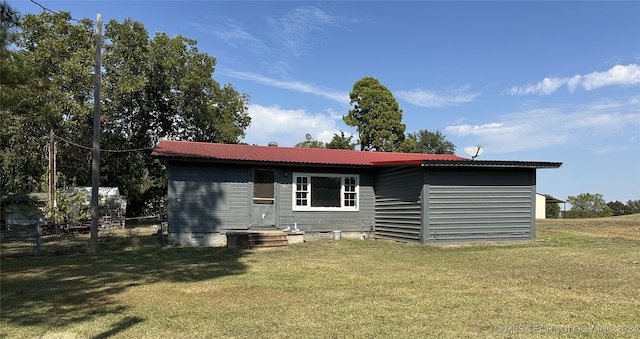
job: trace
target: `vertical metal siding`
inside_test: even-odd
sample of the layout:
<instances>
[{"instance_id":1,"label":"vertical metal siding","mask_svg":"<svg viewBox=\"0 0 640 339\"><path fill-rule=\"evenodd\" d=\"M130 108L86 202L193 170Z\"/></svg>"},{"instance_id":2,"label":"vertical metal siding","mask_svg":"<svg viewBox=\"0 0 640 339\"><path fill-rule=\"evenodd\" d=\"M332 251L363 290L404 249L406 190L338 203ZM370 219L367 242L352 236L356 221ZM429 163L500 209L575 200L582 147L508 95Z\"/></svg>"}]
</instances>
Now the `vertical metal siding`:
<instances>
[{"instance_id":1,"label":"vertical metal siding","mask_svg":"<svg viewBox=\"0 0 640 339\"><path fill-rule=\"evenodd\" d=\"M440 243L486 241L528 240L533 238L535 225L532 221L534 210L535 170L530 171L434 171L429 173L428 224L428 242Z\"/></svg>"},{"instance_id":2,"label":"vertical metal siding","mask_svg":"<svg viewBox=\"0 0 640 339\"><path fill-rule=\"evenodd\" d=\"M406 168L395 168L379 170L376 175L375 208L375 232L376 236L387 239L410 242L420 242L422 234L422 211L420 199L424 181L422 168L408 167Z\"/></svg>"}]
</instances>

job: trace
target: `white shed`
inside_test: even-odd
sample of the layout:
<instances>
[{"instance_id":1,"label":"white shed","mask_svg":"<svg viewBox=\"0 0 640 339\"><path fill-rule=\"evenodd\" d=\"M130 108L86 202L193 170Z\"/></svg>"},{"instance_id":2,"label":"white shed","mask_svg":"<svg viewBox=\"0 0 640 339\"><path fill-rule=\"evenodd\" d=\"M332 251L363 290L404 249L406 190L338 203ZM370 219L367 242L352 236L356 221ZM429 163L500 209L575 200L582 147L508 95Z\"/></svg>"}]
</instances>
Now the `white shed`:
<instances>
[{"instance_id":1,"label":"white shed","mask_svg":"<svg viewBox=\"0 0 640 339\"><path fill-rule=\"evenodd\" d=\"M546 219L546 196L542 194L538 193L536 193L535 212L535 218L538 219Z\"/></svg>"}]
</instances>

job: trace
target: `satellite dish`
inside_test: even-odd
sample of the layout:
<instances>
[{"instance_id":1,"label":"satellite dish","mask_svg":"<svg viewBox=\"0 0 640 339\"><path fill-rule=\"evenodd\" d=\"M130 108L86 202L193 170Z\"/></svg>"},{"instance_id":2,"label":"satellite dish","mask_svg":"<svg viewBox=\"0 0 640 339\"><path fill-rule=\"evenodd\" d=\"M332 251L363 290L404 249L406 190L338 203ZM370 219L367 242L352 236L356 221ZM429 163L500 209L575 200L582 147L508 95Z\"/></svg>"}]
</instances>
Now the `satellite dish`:
<instances>
[{"instance_id":1,"label":"satellite dish","mask_svg":"<svg viewBox=\"0 0 640 339\"><path fill-rule=\"evenodd\" d=\"M464 148L464 152L468 155L472 157L472 161L473 160L477 157L483 154L483 150L481 147L481 145L476 145L478 146L472 146L466 147Z\"/></svg>"},{"instance_id":2,"label":"satellite dish","mask_svg":"<svg viewBox=\"0 0 640 339\"><path fill-rule=\"evenodd\" d=\"M312 139L312 138L311 134L308 133L305 135L306 141L311 141Z\"/></svg>"}]
</instances>

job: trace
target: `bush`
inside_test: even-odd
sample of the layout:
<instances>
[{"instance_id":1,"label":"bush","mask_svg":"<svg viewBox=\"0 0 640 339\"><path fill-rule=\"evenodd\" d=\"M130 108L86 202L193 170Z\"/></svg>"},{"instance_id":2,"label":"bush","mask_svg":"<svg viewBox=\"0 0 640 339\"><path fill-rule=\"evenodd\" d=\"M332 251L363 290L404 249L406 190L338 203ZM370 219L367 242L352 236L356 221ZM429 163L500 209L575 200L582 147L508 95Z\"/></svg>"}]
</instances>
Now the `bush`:
<instances>
[{"instance_id":1,"label":"bush","mask_svg":"<svg viewBox=\"0 0 640 339\"><path fill-rule=\"evenodd\" d=\"M569 196L567 200L572 206L570 210L566 214L566 218L590 218L612 216L613 214L611 208L606 203L601 194L582 193L577 196Z\"/></svg>"}]
</instances>

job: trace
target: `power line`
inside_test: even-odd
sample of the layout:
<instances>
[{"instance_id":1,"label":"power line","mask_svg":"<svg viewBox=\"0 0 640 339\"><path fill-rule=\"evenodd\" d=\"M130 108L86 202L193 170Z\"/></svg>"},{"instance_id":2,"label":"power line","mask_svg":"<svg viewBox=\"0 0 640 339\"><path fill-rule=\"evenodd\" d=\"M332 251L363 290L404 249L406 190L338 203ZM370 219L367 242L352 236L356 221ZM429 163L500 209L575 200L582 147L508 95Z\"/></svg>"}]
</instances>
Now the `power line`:
<instances>
[{"instance_id":1,"label":"power line","mask_svg":"<svg viewBox=\"0 0 640 339\"><path fill-rule=\"evenodd\" d=\"M46 7L34 0L29 0L33 3L43 9L43 10L52 14L56 14L58 15L62 14L58 11L55 11L50 9ZM74 18L70 18L70 20L77 22L80 22L80 20Z\"/></svg>"},{"instance_id":2,"label":"power line","mask_svg":"<svg viewBox=\"0 0 640 339\"><path fill-rule=\"evenodd\" d=\"M137 152L142 151L151 150L154 148L150 147L147 147L143 148L132 149L122 150L118 150L100 149L100 152L119 153ZM93 150L93 148L76 143L56 135L54 135L55 138L60 140L68 144L87 150Z\"/></svg>"}]
</instances>

